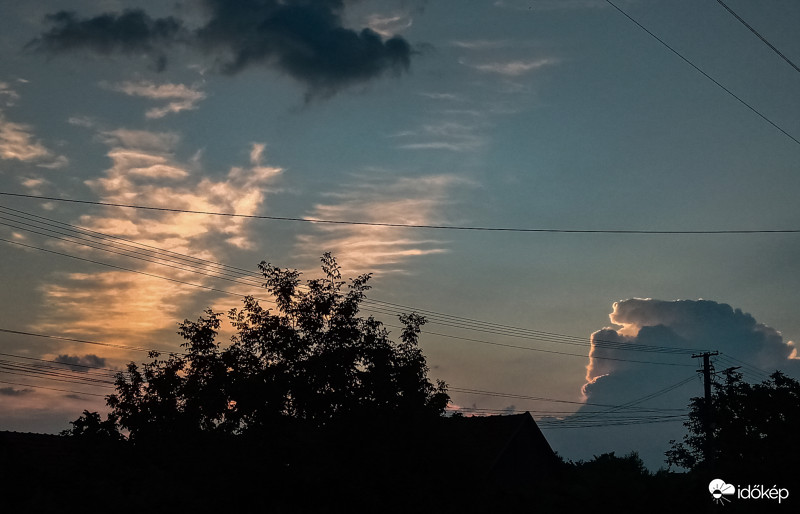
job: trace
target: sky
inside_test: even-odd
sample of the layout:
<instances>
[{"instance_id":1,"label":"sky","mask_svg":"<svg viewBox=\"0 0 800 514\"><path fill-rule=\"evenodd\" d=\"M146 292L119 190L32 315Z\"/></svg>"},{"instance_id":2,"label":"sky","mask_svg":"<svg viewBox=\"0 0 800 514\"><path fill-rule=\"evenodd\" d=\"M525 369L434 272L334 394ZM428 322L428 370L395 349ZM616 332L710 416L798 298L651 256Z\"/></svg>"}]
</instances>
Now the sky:
<instances>
[{"instance_id":1,"label":"sky","mask_svg":"<svg viewBox=\"0 0 800 514\"><path fill-rule=\"evenodd\" d=\"M703 390L694 353L719 350L715 370L739 365L747 380L760 381L777 368L800 378L794 342L800 341L798 233L780 232L800 229L796 199L800 188L800 73L713 0L500 0L494 1L416 0L184 0L172 2L113 0L4 2L0 32L0 185L0 197L0 430L59 432L85 409L103 411L108 384L89 381L147 356L133 347L178 351L177 322L198 317L206 307L226 312L248 294L269 300L258 284L258 262L302 270L306 279L319 276L319 255L330 250L348 275L375 273L365 312L397 328L397 313L417 310L429 316L421 341L433 378L451 385L452 409L475 415L531 410L556 452L571 459L638 450L650 468L661 467L669 439L681 439L686 405ZM800 5L790 0L728 0L726 4L792 62L800 62ZM466 230L316 223L137 209L61 201L74 200L253 216L414 225L552 230L543 232ZM251 283L223 281L214 262L252 272ZM91 243L70 238L75 227L95 232ZM665 234L657 231L757 231L753 233ZM152 252L173 251L167 262Z\"/></svg>"}]
</instances>

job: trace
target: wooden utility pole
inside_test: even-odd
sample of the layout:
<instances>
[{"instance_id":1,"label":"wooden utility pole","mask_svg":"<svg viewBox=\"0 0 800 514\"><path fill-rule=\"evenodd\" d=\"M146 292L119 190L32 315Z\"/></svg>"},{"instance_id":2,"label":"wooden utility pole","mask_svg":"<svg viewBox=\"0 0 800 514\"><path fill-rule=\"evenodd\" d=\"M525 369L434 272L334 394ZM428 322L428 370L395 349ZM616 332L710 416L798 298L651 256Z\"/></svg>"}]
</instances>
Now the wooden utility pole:
<instances>
[{"instance_id":1,"label":"wooden utility pole","mask_svg":"<svg viewBox=\"0 0 800 514\"><path fill-rule=\"evenodd\" d=\"M691 355L694 358L703 357L703 369L697 371L703 373L704 387L704 415L705 443L704 448L706 465L713 466L714 460L714 439L713 435L714 425L714 413L712 403L711 387L712 381L713 368L709 357L719 355L718 351L713 352L704 352L700 354Z\"/></svg>"}]
</instances>

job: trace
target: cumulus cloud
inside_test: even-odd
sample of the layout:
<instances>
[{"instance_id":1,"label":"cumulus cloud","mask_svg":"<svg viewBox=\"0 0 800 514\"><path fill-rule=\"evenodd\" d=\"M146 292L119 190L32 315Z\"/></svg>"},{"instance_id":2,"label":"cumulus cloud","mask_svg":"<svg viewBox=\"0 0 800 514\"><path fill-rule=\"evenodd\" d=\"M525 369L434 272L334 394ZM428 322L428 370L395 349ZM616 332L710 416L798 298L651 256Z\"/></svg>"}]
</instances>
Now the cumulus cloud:
<instances>
[{"instance_id":1,"label":"cumulus cloud","mask_svg":"<svg viewBox=\"0 0 800 514\"><path fill-rule=\"evenodd\" d=\"M599 363L596 356L618 356L621 351L604 347L596 341L610 341L645 345L650 347L665 346L721 350L764 370L784 369L794 349L792 342L784 342L780 332L755 320L753 316L727 304L704 300L689 300L667 301L648 299L630 299L614 303L609 317L611 322L622 328L605 328L593 334L589 365L587 369L587 380L591 381L600 375L608 374L622 365L611 362Z\"/></svg>"},{"instance_id":2,"label":"cumulus cloud","mask_svg":"<svg viewBox=\"0 0 800 514\"><path fill-rule=\"evenodd\" d=\"M408 69L413 52L409 43L400 36L385 37L371 28L355 30L343 26L344 0L251 0L236 2L224 0L199 0L207 17L203 25L195 30L188 30L183 21L172 17L154 19L141 10L127 10L120 14L108 13L89 18L80 18L74 13L63 11L46 17L52 28L30 43L31 48L52 54L84 49L106 55L119 53L130 55L146 54L154 57L160 70L166 66L166 50L177 44L187 44L213 57L222 73L235 74L253 66L267 66L283 72L307 86L308 97L329 95L346 86L371 80L389 72L399 73ZM384 31L398 21L390 18L374 18L373 25Z\"/></svg>"},{"instance_id":3,"label":"cumulus cloud","mask_svg":"<svg viewBox=\"0 0 800 514\"><path fill-rule=\"evenodd\" d=\"M613 325L593 333L583 392L589 404L620 405L656 392L663 392L655 397L639 404L634 408L679 409L675 411L660 411L664 415L684 412L690 398L702 395L703 387L697 372L699 365L690 358L694 350L718 350L722 354L714 359L717 371L743 362L745 378L751 381L762 381L767 375L753 368L770 372L779 369L793 376L800 376L800 362L790 359L794 348L793 343L784 341L780 332L758 321L751 315L724 303L705 300L688 300L666 301L650 299L629 299L614 303L609 318ZM563 454L572 458L588 458L601 451L616 451L621 454L636 449L648 465L654 468L664 464L664 453L670 439L680 439L686 430L679 420L671 423L600 427L574 434L569 430L555 430L551 432L556 447L564 448ZM602 422L610 419L593 413L597 408L585 404L571 419L592 418ZM616 415L636 413L632 406L614 411ZM667 354L658 349L667 347L682 349L677 353ZM619 347L631 345L646 351L627 351ZM666 389L682 382L681 386L671 390ZM671 365L658 365L651 362L667 363Z\"/></svg>"},{"instance_id":4,"label":"cumulus cloud","mask_svg":"<svg viewBox=\"0 0 800 514\"><path fill-rule=\"evenodd\" d=\"M106 359L93 354L87 354L82 356L74 355L60 354L53 361L68 365L69 369L78 372L88 372L90 368L99 368L106 367Z\"/></svg>"},{"instance_id":5,"label":"cumulus cloud","mask_svg":"<svg viewBox=\"0 0 800 514\"><path fill-rule=\"evenodd\" d=\"M199 102L206 98L205 93L194 87L187 86L183 84L174 84L170 83L156 84L151 81L144 81L134 82L126 81L112 86L112 89L130 96L142 97L156 101L167 101L165 105L149 109L144 116L150 119L162 118L168 114L178 113L183 111L196 109Z\"/></svg>"}]
</instances>

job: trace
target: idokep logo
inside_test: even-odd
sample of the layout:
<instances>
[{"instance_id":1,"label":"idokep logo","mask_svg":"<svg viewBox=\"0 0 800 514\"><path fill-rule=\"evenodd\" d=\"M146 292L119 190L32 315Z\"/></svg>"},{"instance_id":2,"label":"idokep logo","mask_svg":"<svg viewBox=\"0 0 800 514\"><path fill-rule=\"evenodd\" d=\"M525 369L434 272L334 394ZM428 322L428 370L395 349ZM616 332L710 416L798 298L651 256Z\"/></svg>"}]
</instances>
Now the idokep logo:
<instances>
[{"instance_id":1,"label":"idokep logo","mask_svg":"<svg viewBox=\"0 0 800 514\"><path fill-rule=\"evenodd\" d=\"M727 483L721 479L714 479L709 484L709 491L713 497L713 501L722 505L731 500L725 496L729 496L744 500L777 500L779 504L790 496L787 488L779 488L773 485L771 488L763 485L750 485L737 487Z\"/></svg>"},{"instance_id":2,"label":"idokep logo","mask_svg":"<svg viewBox=\"0 0 800 514\"><path fill-rule=\"evenodd\" d=\"M729 502L732 501L724 496L734 495L737 489L732 485L727 483L721 479L714 479L709 484L709 490L715 502L724 505L724 502Z\"/></svg>"}]
</instances>

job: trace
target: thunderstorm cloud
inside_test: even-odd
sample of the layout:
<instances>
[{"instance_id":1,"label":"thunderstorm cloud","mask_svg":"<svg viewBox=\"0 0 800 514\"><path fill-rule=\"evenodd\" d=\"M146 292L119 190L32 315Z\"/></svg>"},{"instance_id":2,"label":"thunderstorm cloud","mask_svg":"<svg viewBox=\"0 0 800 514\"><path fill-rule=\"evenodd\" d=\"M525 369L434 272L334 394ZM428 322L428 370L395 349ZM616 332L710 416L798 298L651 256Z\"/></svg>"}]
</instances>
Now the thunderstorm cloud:
<instances>
[{"instance_id":1,"label":"thunderstorm cloud","mask_svg":"<svg viewBox=\"0 0 800 514\"><path fill-rule=\"evenodd\" d=\"M592 334L592 343L583 391L587 403L570 420L597 421L599 425L591 430L555 430L547 434L555 447L569 448L566 457L587 459L601 451L616 450L621 454L637 449L647 465L655 469L664 464L664 454L670 439L680 439L685 432L680 419L661 423L650 423L658 417L665 421L672 415L684 413L691 397L702 396L703 386L698 370L702 363L690 357L695 353L718 350L720 355L711 359L716 371L737 366L747 382L760 382L777 369L795 377L800 375L800 361L796 360L794 342L784 341L780 332L758 321L750 314L724 303L705 300L688 300L666 301L651 299L629 299L614 303L609 317L614 326L601 329ZM599 404L626 407L610 409L595 407Z\"/></svg>"}]
</instances>

